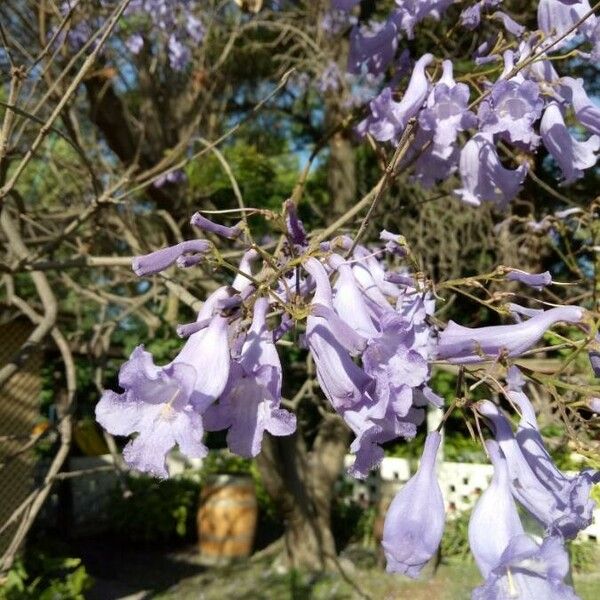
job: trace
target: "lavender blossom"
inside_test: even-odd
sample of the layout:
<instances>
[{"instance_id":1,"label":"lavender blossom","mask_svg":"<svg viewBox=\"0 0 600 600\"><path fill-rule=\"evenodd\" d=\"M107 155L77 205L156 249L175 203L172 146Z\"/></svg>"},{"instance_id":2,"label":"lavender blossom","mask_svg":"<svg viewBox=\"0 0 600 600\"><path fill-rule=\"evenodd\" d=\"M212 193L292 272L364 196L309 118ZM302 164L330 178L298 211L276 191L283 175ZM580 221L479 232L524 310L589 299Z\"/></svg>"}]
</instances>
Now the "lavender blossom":
<instances>
[{"instance_id":1,"label":"lavender blossom","mask_svg":"<svg viewBox=\"0 0 600 600\"><path fill-rule=\"evenodd\" d=\"M373 387L373 381L363 370L354 363L345 347L332 332L328 320L311 313L307 318L306 339L315 363L317 378L323 391L334 408L338 410L362 404L369 389ZM319 261L310 257L304 264L305 268L315 281L316 289L312 302L333 309L332 291L326 271Z\"/></svg>"},{"instance_id":2,"label":"lavender blossom","mask_svg":"<svg viewBox=\"0 0 600 600\"><path fill-rule=\"evenodd\" d=\"M502 556L513 537L524 533L515 502L511 493L508 468L497 442L489 440L485 444L495 471L489 489L484 491L474 507L470 518L468 532L470 548L479 569L483 577L487 578L500 562Z\"/></svg>"},{"instance_id":3,"label":"lavender blossom","mask_svg":"<svg viewBox=\"0 0 600 600\"><path fill-rule=\"evenodd\" d=\"M537 16L539 28L547 35L547 42L548 44L553 42L565 34L586 14L590 12L591 8L588 0L539 0ZM582 25L578 30L582 33L589 33L593 31L596 19L593 14ZM577 32L573 32L568 35L559 43L554 46L555 51L573 39Z\"/></svg>"},{"instance_id":4,"label":"lavender blossom","mask_svg":"<svg viewBox=\"0 0 600 600\"><path fill-rule=\"evenodd\" d=\"M427 96L429 85L425 70L434 58L431 54L426 54L417 61L402 100L398 103L392 99L392 92L390 88L385 88L378 97L370 103L371 115L359 125L359 132L370 133L377 141L384 141L397 140L406 127L410 119L416 116Z\"/></svg>"},{"instance_id":5,"label":"lavender blossom","mask_svg":"<svg viewBox=\"0 0 600 600\"><path fill-rule=\"evenodd\" d=\"M374 322L369 313L364 296L355 278L351 267L341 256L334 254L329 259L330 264L338 271L338 277L333 287L333 307L339 316L343 320L355 331L366 338L371 338L377 335L377 330Z\"/></svg>"},{"instance_id":6,"label":"lavender blossom","mask_svg":"<svg viewBox=\"0 0 600 600\"><path fill-rule=\"evenodd\" d=\"M570 183L583 176L583 171L594 166L597 159L597 153L600 148L600 137L596 135L590 136L588 140L584 142L579 141L572 137L566 126L559 106L555 103L550 103L544 112L541 122L540 131L544 145L557 162L564 176L564 183Z\"/></svg>"},{"instance_id":7,"label":"lavender blossom","mask_svg":"<svg viewBox=\"0 0 600 600\"><path fill-rule=\"evenodd\" d=\"M451 321L446 328L440 335L437 351L438 359L446 360L455 364L462 364L475 363L498 358L502 352L511 357L518 356L535 345L543 335L547 329L558 322L577 323L581 321L584 315L583 309L575 306L564 306L550 309L521 323L509 325L489 326L478 328L468 328Z\"/></svg>"},{"instance_id":8,"label":"lavender blossom","mask_svg":"<svg viewBox=\"0 0 600 600\"><path fill-rule=\"evenodd\" d=\"M403 258L407 255L407 243L405 238L401 235L395 234L386 230L381 230L379 239L386 242L385 248L387 253ZM389 281L386 277L385 281Z\"/></svg>"},{"instance_id":9,"label":"lavender blossom","mask_svg":"<svg viewBox=\"0 0 600 600\"><path fill-rule=\"evenodd\" d=\"M191 54L189 49L185 46L182 43L173 33L169 37L167 46L168 48L168 57L171 68L175 71L183 71L189 63L191 59Z\"/></svg>"},{"instance_id":10,"label":"lavender blossom","mask_svg":"<svg viewBox=\"0 0 600 600\"><path fill-rule=\"evenodd\" d=\"M426 106L419 115L419 123L423 130L433 132L433 147L432 152L445 159L452 153L459 132L464 131L477 125L475 115L468 108L470 94L468 86L454 81L451 62L446 59L443 63L443 74L440 80L434 87L427 101Z\"/></svg>"},{"instance_id":11,"label":"lavender blossom","mask_svg":"<svg viewBox=\"0 0 600 600\"><path fill-rule=\"evenodd\" d=\"M421 408L412 407L405 416L400 417L397 411L407 405L412 397L412 389L405 387L400 390L400 394L394 398L388 397L388 402L381 400L374 404L370 403L365 399L359 405L339 411L348 426L355 434L355 438L350 447L350 451L355 455L355 461L349 469L349 474L353 477L360 479L365 479L371 470L377 467L384 458L384 451L380 444L399 438L410 439L415 438L417 427L423 423L425 416L425 411Z\"/></svg>"},{"instance_id":12,"label":"lavender blossom","mask_svg":"<svg viewBox=\"0 0 600 600\"><path fill-rule=\"evenodd\" d=\"M359 4L360 0L331 0L331 4L333 9L339 10L341 11L350 12L355 6Z\"/></svg>"},{"instance_id":13,"label":"lavender blossom","mask_svg":"<svg viewBox=\"0 0 600 600\"><path fill-rule=\"evenodd\" d=\"M329 92L335 92L339 90L342 78L342 74L336 62L334 61L330 61L317 79L316 84L316 88L321 94L325 94Z\"/></svg>"},{"instance_id":14,"label":"lavender blossom","mask_svg":"<svg viewBox=\"0 0 600 600\"><path fill-rule=\"evenodd\" d=\"M478 206L485 201L495 202L500 208L505 208L519 191L527 172L527 165L521 165L514 170L506 169L501 163L489 133L478 133L466 143L461 152L459 165L462 187L455 190L455 194L464 202L471 205Z\"/></svg>"},{"instance_id":15,"label":"lavender blossom","mask_svg":"<svg viewBox=\"0 0 600 600\"><path fill-rule=\"evenodd\" d=\"M396 24L399 30L404 32L409 39L413 39L415 26L427 17L431 17L438 20L441 16L452 3L452 0L396 0L397 9L392 13L392 18Z\"/></svg>"},{"instance_id":16,"label":"lavender blossom","mask_svg":"<svg viewBox=\"0 0 600 600\"><path fill-rule=\"evenodd\" d=\"M160 368L153 363L152 355L139 346L132 352L129 360L122 365L119 374L119 384L125 391L121 395L106 389L96 407L96 420L109 432L115 435L140 434L127 445L123 454L126 462L133 468L162 477L168 477L165 461L167 452L177 444L182 453L190 457L204 457L207 451L202 441L203 430L202 413L223 392L229 375L230 358L227 337L227 320L216 314L207 327L191 335L176 358L168 364ZM199 321L210 317L215 304L224 295L225 290L219 288L205 303L198 317Z\"/></svg>"},{"instance_id":17,"label":"lavender blossom","mask_svg":"<svg viewBox=\"0 0 600 600\"><path fill-rule=\"evenodd\" d=\"M565 77L559 80L564 94L572 104L575 115L578 121L589 131L594 134L600 135L600 107L595 104L588 96L583 86L583 80Z\"/></svg>"},{"instance_id":18,"label":"lavender blossom","mask_svg":"<svg viewBox=\"0 0 600 600\"><path fill-rule=\"evenodd\" d=\"M393 60L397 47L397 29L392 20L386 22L373 24L370 29L363 26L354 26L350 36L350 50L347 71L351 74L359 74L364 70L373 75L378 75L384 72Z\"/></svg>"},{"instance_id":19,"label":"lavender blossom","mask_svg":"<svg viewBox=\"0 0 600 600\"><path fill-rule=\"evenodd\" d=\"M289 199L284 204L284 209L286 224L286 228L293 244L302 247L308 246L308 238L304 227L298 216L296 205L293 200Z\"/></svg>"},{"instance_id":20,"label":"lavender blossom","mask_svg":"<svg viewBox=\"0 0 600 600\"><path fill-rule=\"evenodd\" d=\"M236 239L242 233L242 229L240 225L229 227L218 224L211 221L197 212L190 218L190 224L198 228L203 231L209 232L229 239Z\"/></svg>"},{"instance_id":21,"label":"lavender blossom","mask_svg":"<svg viewBox=\"0 0 600 600\"><path fill-rule=\"evenodd\" d=\"M593 345L588 354L590 363L595 376L600 378L600 332L594 337Z\"/></svg>"},{"instance_id":22,"label":"lavender blossom","mask_svg":"<svg viewBox=\"0 0 600 600\"><path fill-rule=\"evenodd\" d=\"M537 274L531 274L523 271L515 270L511 270L506 276L507 281L517 281L529 286L538 291L551 284L552 280L551 274L547 271Z\"/></svg>"},{"instance_id":23,"label":"lavender blossom","mask_svg":"<svg viewBox=\"0 0 600 600\"><path fill-rule=\"evenodd\" d=\"M534 82L526 80L519 76L508 80L500 79L492 86L490 95L481 103L478 113L481 131L497 135L509 142L520 145L526 148L534 148L539 142L539 136L533 131L533 124L541 115L544 103L540 96L539 86Z\"/></svg>"},{"instance_id":24,"label":"lavender blossom","mask_svg":"<svg viewBox=\"0 0 600 600\"><path fill-rule=\"evenodd\" d=\"M498 600L508 598L516 600L579 600L572 587L565 584L564 580L568 573L569 567L568 556L564 548L562 538L555 536L546 537L540 546L529 535L521 534L512 538L497 564L487 578L485 584L473 591L472 600Z\"/></svg>"},{"instance_id":25,"label":"lavender blossom","mask_svg":"<svg viewBox=\"0 0 600 600\"><path fill-rule=\"evenodd\" d=\"M435 554L443 534L445 515L444 503L440 487L435 474L436 457L441 438L439 432L430 432L427 437L420 464L416 473L399 492L393 500L385 517L382 545L386 556L388 572L398 572L413 577L417 577L422 568Z\"/></svg>"},{"instance_id":26,"label":"lavender blossom","mask_svg":"<svg viewBox=\"0 0 600 600\"><path fill-rule=\"evenodd\" d=\"M243 457L254 457L260 452L264 430L276 436L292 435L296 426L296 417L280 407L281 397L282 371L280 361L273 340L273 334L266 326L266 316L269 306L267 298L259 298L255 304L252 324L243 345L240 358L233 363L228 383L219 400L208 408L205 414L205 424L207 431L228 429L227 442L231 451Z\"/></svg>"},{"instance_id":27,"label":"lavender blossom","mask_svg":"<svg viewBox=\"0 0 600 600\"><path fill-rule=\"evenodd\" d=\"M130 36L125 42L125 44L132 53L136 55L140 53L144 45L144 41L142 36L138 33L137 33Z\"/></svg>"},{"instance_id":28,"label":"lavender blossom","mask_svg":"<svg viewBox=\"0 0 600 600\"><path fill-rule=\"evenodd\" d=\"M205 240L189 240L151 253L146 255L133 257L132 266L133 271L139 276L145 276L159 273L175 263L185 254L192 254L201 258L205 256L212 248L212 244Z\"/></svg>"},{"instance_id":29,"label":"lavender blossom","mask_svg":"<svg viewBox=\"0 0 600 600\"><path fill-rule=\"evenodd\" d=\"M518 23L513 19L509 15L502 11L498 11L492 14L492 18L496 19L501 21L503 25L506 30L517 38L521 38L526 30L526 28Z\"/></svg>"},{"instance_id":30,"label":"lavender blossom","mask_svg":"<svg viewBox=\"0 0 600 600\"><path fill-rule=\"evenodd\" d=\"M481 19L481 15L482 9L497 6L503 0L479 0L479 1L463 10L460 15L460 21L463 26L471 30L475 29L479 26Z\"/></svg>"},{"instance_id":31,"label":"lavender blossom","mask_svg":"<svg viewBox=\"0 0 600 600\"><path fill-rule=\"evenodd\" d=\"M180 169L174 169L176 170L171 170L166 173L161 175L155 179L152 185L157 188L160 188L168 184L176 185L182 183L186 181L186 175L184 171Z\"/></svg>"},{"instance_id":32,"label":"lavender blossom","mask_svg":"<svg viewBox=\"0 0 600 600\"><path fill-rule=\"evenodd\" d=\"M589 497L591 487L598 477L596 473L589 471L584 471L571 479L565 477L553 464L541 442L537 443L532 433L537 431L537 424L532 425L527 416L521 426L521 444L515 439L510 423L490 401L481 401L478 406L479 412L490 419L496 439L506 459L511 481L511 487L514 497L552 534L558 533L565 538L574 538L578 532L591 524L594 504ZM525 440L531 440L527 443L528 449L524 452L521 446Z\"/></svg>"},{"instance_id":33,"label":"lavender blossom","mask_svg":"<svg viewBox=\"0 0 600 600\"><path fill-rule=\"evenodd\" d=\"M363 356L363 365L366 373L372 377L375 382L375 397L380 401L390 401L394 403L395 414L402 417L407 415L412 405L412 393L410 388L415 388L424 384L428 379L429 371L426 360L416 351L412 349L414 341L414 333L409 323L403 320L398 314L389 313L383 316L381 323L381 334L371 340Z\"/></svg>"}]
</instances>

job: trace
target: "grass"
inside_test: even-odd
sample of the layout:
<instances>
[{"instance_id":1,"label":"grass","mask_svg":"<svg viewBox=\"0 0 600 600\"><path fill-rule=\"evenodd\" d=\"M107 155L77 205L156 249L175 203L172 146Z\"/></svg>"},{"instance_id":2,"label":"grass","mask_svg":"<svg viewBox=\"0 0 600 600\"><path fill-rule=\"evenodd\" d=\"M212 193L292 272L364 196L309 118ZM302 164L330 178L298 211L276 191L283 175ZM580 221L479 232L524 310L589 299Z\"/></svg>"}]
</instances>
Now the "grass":
<instances>
[{"instance_id":1,"label":"grass","mask_svg":"<svg viewBox=\"0 0 600 600\"><path fill-rule=\"evenodd\" d=\"M167 591L154 597L161 600L219 600L223 598L253 600L352 600L365 598L346 580L339 574L328 574L316 578L296 572L279 573L266 562L239 564L207 571L199 575L185 579ZM363 568L347 566L349 578L373 600L464 600L470 598L471 590L482 582L475 565L471 563L441 564L434 577L427 581L414 581L402 576L386 574L380 567ZM582 600L597 600L600 596L600 572L590 575L575 577L575 588Z\"/></svg>"}]
</instances>

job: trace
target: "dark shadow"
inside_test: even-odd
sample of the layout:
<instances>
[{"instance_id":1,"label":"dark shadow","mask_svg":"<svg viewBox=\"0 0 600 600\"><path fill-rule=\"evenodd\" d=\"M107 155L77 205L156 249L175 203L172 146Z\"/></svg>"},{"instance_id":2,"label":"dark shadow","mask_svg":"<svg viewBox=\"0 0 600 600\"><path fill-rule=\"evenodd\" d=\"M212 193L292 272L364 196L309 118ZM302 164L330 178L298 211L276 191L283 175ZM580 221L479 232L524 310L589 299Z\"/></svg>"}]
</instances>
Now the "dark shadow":
<instances>
[{"instance_id":1,"label":"dark shadow","mask_svg":"<svg viewBox=\"0 0 600 600\"><path fill-rule=\"evenodd\" d=\"M148 598L173 586L183 579L198 575L206 569L198 563L198 545L170 546L163 544L146 545L140 544L127 544L104 537L70 540L69 545L71 555L80 557L88 572L95 580L95 585L86 595L86 600L113 600L145 591Z\"/></svg>"}]
</instances>

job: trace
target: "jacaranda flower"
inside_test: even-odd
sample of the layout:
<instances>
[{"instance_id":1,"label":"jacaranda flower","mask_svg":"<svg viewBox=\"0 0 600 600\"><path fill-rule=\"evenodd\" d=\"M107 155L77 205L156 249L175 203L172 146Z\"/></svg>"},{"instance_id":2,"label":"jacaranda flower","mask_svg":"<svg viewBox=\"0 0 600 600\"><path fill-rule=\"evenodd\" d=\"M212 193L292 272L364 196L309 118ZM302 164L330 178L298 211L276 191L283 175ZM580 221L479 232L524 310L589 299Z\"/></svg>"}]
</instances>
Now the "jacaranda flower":
<instances>
[{"instance_id":1,"label":"jacaranda flower","mask_svg":"<svg viewBox=\"0 0 600 600\"><path fill-rule=\"evenodd\" d=\"M469 542L472 554L483 577L487 578L500 562L502 556L513 537L524 533L518 513L516 504L511 492L508 468L504 457L496 441L488 440L485 445L494 468L494 474L490 486L483 493L474 507L470 518L468 532Z\"/></svg>"},{"instance_id":2,"label":"jacaranda flower","mask_svg":"<svg viewBox=\"0 0 600 600\"><path fill-rule=\"evenodd\" d=\"M550 309L534 316L523 322L511 325L490 326L477 328L466 328L450 320L445 330L441 333L437 349L438 358L447 360L452 363L461 364L474 363L497 358L502 351L508 356L518 356L535 345L549 327L558 322L577 323L584 317L584 310L575 306L565 306Z\"/></svg>"},{"instance_id":3,"label":"jacaranda flower","mask_svg":"<svg viewBox=\"0 0 600 600\"><path fill-rule=\"evenodd\" d=\"M593 167L596 163L597 153L600 148L600 137L596 135L590 136L587 141L582 142L575 139L566 127L562 113L557 103L550 103L544 112L540 126L540 131L544 145L558 164L563 174L565 183L570 183L582 176L584 170Z\"/></svg>"},{"instance_id":4,"label":"jacaranda flower","mask_svg":"<svg viewBox=\"0 0 600 600\"><path fill-rule=\"evenodd\" d=\"M417 577L423 567L436 553L440 543L444 529L445 511L441 490L435 473L437 452L442 438L438 432L431 432L427 436L419 467L415 474L398 493L391 503L385 518L382 544L387 561L387 571L402 573L412 577Z\"/></svg>"}]
</instances>

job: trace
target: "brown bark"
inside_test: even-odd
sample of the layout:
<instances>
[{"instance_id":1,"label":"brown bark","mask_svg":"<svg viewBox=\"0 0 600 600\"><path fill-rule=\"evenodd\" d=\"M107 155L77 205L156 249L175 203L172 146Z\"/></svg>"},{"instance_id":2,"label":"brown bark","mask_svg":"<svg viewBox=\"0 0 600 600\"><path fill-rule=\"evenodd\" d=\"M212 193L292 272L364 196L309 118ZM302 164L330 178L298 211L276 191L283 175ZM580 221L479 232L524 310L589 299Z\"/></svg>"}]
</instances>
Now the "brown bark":
<instances>
[{"instance_id":1,"label":"brown bark","mask_svg":"<svg viewBox=\"0 0 600 600\"><path fill-rule=\"evenodd\" d=\"M116 93L111 82L101 75L95 75L89 77L85 82L88 97L90 104L90 118L103 134L108 145L125 166L137 165L142 169L147 169L155 165L162 157L160 152L151 153L146 149L150 147L148 140L149 134L147 122L143 136L131 126L132 121L123 102ZM153 186L148 186L147 193L156 204L158 208L173 209L173 197L166 185L164 189ZM149 137L155 138L159 132Z\"/></svg>"},{"instance_id":2,"label":"brown bark","mask_svg":"<svg viewBox=\"0 0 600 600\"><path fill-rule=\"evenodd\" d=\"M334 570L337 564L335 542L331 529L331 507L335 482L341 471L349 437L347 428L339 417L331 416L324 419L311 449L307 448L301 432L288 437L278 438L266 435L261 454L258 458L258 465L267 491L277 505L284 520L285 529L284 538L288 568L310 571Z\"/></svg>"},{"instance_id":3,"label":"brown bark","mask_svg":"<svg viewBox=\"0 0 600 600\"><path fill-rule=\"evenodd\" d=\"M331 200L334 216L339 216L343 214L355 203L357 194L356 179L355 151L345 132L338 132L332 138L329 145L330 153L327 176L327 185Z\"/></svg>"}]
</instances>

